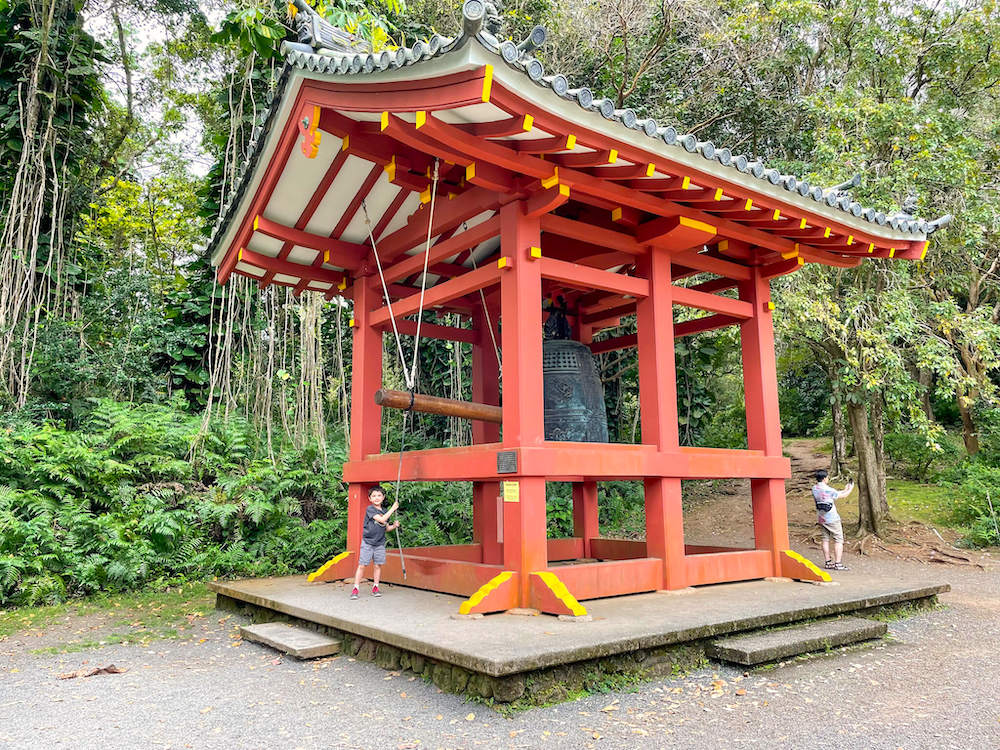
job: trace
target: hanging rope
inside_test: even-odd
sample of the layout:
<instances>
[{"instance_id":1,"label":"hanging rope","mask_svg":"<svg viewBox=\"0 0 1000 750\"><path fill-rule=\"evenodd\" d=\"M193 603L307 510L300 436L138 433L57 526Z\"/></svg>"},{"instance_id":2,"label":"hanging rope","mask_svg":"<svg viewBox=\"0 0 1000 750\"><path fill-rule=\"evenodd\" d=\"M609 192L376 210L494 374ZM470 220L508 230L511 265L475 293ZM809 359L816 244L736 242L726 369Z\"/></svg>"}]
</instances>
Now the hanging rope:
<instances>
[{"instance_id":1,"label":"hanging rope","mask_svg":"<svg viewBox=\"0 0 1000 750\"><path fill-rule=\"evenodd\" d=\"M361 200L371 246L376 260L376 264L395 339L397 351L406 386L410 393L410 407L404 411L403 424L400 437L399 457L395 487L394 502L398 507L401 481L401 472L407 425L407 420L412 409L416 384L421 325L429 263L429 258L439 176L439 160L435 157L433 177L431 188L427 235L425 245L423 269L417 315L417 321L411 366L408 370L388 288L373 232L371 220L367 210L366 201ZM404 581L406 578L406 568L398 525L395 530Z\"/></svg>"}]
</instances>

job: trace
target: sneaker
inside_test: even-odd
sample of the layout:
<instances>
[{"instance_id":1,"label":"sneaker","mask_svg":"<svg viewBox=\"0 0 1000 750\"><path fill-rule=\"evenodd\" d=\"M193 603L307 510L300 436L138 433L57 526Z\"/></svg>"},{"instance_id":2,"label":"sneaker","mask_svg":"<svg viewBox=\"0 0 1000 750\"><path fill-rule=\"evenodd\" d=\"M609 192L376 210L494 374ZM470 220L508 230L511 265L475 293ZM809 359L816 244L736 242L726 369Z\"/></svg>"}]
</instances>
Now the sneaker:
<instances>
[{"instance_id":1,"label":"sneaker","mask_svg":"<svg viewBox=\"0 0 1000 750\"><path fill-rule=\"evenodd\" d=\"M359 597L359 591L357 587L355 587L352 591L350 597L351 600L357 600Z\"/></svg>"},{"instance_id":2,"label":"sneaker","mask_svg":"<svg viewBox=\"0 0 1000 750\"><path fill-rule=\"evenodd\" d=\"M828 569L833 570L831 569L836 569L835 564L832 560L827 560L826 559L824 568Z\"/></svg>"},{"instance_id":3,"label":"sneaker","mask_svg":"<svg viewBox=\"0 0 1000 750\"><path fill-rule=\"evenodd\" d=\"M829 566L827 566L831 569L839 571L848 571L849 567L840 562L836 562Z\"/></svg>"},{"instance_id":4,"label":"sneaker","mask_svg":"<svg viewBox=\"0 0 1000 750\"><path fill-rule=\"evenodd\" d=\"M379 586L373 586L372 589L372 596L376 597L380 597L381 593L378 587Z\"/></svg>"}]
</instances>

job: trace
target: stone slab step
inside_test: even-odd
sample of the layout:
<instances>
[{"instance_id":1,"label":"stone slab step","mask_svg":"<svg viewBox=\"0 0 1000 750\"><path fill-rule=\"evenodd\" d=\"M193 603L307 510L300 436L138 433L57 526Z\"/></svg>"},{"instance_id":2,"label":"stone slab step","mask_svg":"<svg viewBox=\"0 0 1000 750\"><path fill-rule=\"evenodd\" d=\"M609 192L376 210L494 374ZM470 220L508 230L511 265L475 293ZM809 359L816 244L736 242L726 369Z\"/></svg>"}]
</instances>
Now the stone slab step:
<instances>
[{"instance_id":1,"label":"stone slab step","mask_svg":"<svg viewBox=\"0 0 1000 750\"><path fill-rule=\"evenodd\" d=\"M310 659L332 655L340 652L341 641L307 628L299 627L283 622L271 622L243 626L239 629L244 639L261 643L300 659Z\"/></svg>"},{"instance_id":2,"label":"stone slab step","mask_svg":"<svg viewBox=\"0 0 1000 750\"><path fill-rule=\"evenodd\" d=\"M816 621L793 627L776 630L762 631L715 640L707 647L707 656L719 660L749 666L775 661L806 653L877 638L885 634L887 628L886 623L867 619L846 617L844 618Z\"/></svg>"}]
</instances>

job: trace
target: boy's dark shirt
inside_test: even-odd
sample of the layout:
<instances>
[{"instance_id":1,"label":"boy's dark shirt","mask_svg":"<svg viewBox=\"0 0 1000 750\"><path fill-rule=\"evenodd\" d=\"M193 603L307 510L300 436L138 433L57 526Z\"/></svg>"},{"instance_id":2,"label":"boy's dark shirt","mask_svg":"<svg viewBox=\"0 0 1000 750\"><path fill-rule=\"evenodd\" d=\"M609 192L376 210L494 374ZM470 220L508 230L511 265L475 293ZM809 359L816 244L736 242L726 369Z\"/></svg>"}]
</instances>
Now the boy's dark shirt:
<instances>
[{"instance_id":1,"label":"boy's dark shirt","mask_svg":"<svg viewBox=\"0 0 1000 750\"><path fill-rule=\"evenodd\" d=\"M366 510L365 519L363 529L363 541L367 544L373 547L384 546L386 537L386 529L385 525L377 523L373 517L384 513L384 509L370 503Z\"/></svg>"}]
</instances>

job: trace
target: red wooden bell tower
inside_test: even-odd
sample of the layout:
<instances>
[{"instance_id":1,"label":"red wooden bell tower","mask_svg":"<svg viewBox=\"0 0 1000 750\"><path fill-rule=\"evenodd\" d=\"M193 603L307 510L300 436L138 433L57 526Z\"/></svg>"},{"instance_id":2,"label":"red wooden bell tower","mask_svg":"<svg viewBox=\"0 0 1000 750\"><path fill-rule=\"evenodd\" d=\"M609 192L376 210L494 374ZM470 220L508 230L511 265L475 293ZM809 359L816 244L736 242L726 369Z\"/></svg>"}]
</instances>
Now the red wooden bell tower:
<instances>
[{"instance_id":1,"label":"red wooden bell tower","mask_svg":"<svg viewBox=\"0 0 1000 750\"><path fill-rule=\"evenodd\" d=\"M472 481L473 529L470 545L405 549L407 576L404 582L398 554L389 553L384 580L462 596L460 612L495 612L522 605L555 614L584 615L586 599L773 576L820 580L829 576L789 549L784 486L791 466L782 454L769 281L810 261L846 268L870 257L923 258L928 225L863 209L838 189L823 190L619 109L542 71L535 61L482 31L475 0L469 0L464 34L397 53L366 55L289 47L281 87L235 200L226 210L211 245L222 282L233 273L352 300L354 313L351 446L343 477L349 483L347 548L310 576L314 582L345 578L356 566L368 486L379 481ZM380 444L383 337L395 324L402 335L414 335L419 309L451 310L472 320L472 329L423 323L421 335L472 344L473 402L499 408L499 421L475 420L472 446L382 454ZM543 421L542 300L559 294L569 302L578 339L595 353L637 347L641 445L546 441ZM674 340L725 326L740 326L748 442L746 451L686 447L679 445ZM754 548L699 547L684 543L681 480L733 477L751 480ZM598 482L624 479L644 482L646 541L603 539L598 528ZM546 481L573 482L573 537L549 540L546 533ZM594 341L594 335L635 314L638 333ZM702 317L674 323L678 306L703 311ZM420 294L425 261L428 289Z\"/></svg>"}]
</instances>

